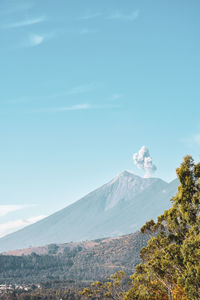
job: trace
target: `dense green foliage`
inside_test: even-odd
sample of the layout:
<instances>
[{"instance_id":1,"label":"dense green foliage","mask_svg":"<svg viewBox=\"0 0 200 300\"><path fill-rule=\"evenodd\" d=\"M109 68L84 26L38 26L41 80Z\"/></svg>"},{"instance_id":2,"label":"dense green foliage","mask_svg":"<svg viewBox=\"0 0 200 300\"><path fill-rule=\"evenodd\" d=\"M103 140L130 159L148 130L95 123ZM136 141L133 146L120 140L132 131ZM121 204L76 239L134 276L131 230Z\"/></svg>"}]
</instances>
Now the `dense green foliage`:
<instances>
[{"instance_id":1,"label":"dense green foliage","mask_svg":"<svg viewBox=\"0 0 200 300\"><path fill-rule=\"evenodd\" d=\"M111 275L105 283L98 281L92 283L89 288L84 288L83 290L80 294L88 298L103 299L111 298L117 300L122 299L123 295L125 294L125 290L127 286L127 280L126 275L123 271L119 271L114 274Z\"/></svg>"},{"instance_id":2,"label":"dense green foliage","mask_svg":"<svg viewBox=\"0 0 200 300\"><path fill-rule=\"evenodd\" d=\"M156 236L151 238L146 247L141 250L141 257L144 262L137 266L135 274L132 277L132 287L123 299L129 300L134 299L188 299L195 300L200 299L200 163L195 165L193 160L190 156L186 156L181 166L177 169L177 173L180 183L177 195L171 199L173 205L169 210L165 211L163 215L159 216L156 223L152 220L148 222L142 227L141 231L156 233Z\"/></svg>"}]
</instances>

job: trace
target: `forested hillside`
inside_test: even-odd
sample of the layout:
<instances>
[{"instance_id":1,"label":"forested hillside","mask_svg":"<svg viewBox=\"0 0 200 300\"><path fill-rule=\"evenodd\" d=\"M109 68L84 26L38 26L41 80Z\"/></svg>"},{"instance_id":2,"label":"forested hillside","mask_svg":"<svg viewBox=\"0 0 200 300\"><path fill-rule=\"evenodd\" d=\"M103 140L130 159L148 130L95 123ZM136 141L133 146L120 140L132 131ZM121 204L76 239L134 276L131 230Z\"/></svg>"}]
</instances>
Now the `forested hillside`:
<instances>
[{"instance_id":1,"label":"forested hillside","mask_svg":"<svg viewBox=\"0 0 200 300\"><path fill-rule=\"evenodd\" d=\"M88 280L89 281L100 279L105 279L112 273L121 269L125 270L127 274L132 274L140 260L140 251L142 247L146 245L149 235L143 236L141 233L137 232L123 237L97 240L91 242L75 243L58 245L52 244L43 248L34 248L32 254L28 255L24 255L23 253L30 253L31 249L24 250L19 253L23 256L3 255L0 256L0 283L19 283L23 282L30 283L38 283L47 281L62 280L70 279L76 282ZM43 255L37 254L34 252L43 253Z\"/></svg>"}]
</instances>

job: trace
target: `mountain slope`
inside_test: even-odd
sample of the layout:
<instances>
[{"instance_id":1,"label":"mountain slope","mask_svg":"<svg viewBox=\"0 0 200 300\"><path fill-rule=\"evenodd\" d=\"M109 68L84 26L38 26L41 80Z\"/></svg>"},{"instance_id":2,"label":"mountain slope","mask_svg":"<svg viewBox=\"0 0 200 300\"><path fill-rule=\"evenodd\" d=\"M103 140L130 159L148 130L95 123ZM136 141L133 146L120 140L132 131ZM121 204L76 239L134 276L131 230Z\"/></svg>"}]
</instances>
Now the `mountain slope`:
<instances>
[{"instance_id":1,"label":"mountain slope","mask_svg":"<svg viewBox=\"0 0 200 300\"><path fill-rule=\"evenodd\" d=\"M169 199L176 194L177 180L169 184L158 178L142 178L129 172L125 171L106 184L81 199L73 204L42 220L21 230L6 236L0 239L0 251L4 251L35 246L39 246L52 243L63 243L73 241L77 241L88 240L131 233L139 229L143 223L152 218L154 218L163 212L164 210L169 208L170 203Z\"/></svg>"}]
</instances>

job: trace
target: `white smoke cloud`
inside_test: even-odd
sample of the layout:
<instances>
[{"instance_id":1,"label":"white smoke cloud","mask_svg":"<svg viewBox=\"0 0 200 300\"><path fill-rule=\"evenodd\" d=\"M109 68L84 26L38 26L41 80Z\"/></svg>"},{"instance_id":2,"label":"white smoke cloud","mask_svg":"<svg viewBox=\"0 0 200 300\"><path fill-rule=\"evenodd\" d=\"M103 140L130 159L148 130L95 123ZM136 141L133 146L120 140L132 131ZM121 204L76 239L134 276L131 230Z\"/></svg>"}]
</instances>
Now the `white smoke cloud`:
<instances>
[{"instance_id":1,"label":"white smoke cloud","mask_svg":"<svg viewBox=\"0 0 200 300\"><path fill-rule=\"evenodd\" d=\"M144 177L147 178L151 177L153 172L155 172L157 169L157 167L153 164L152 159L150 155L149 151L147 147L143 146L137 153L133 154L133 160L135 165L139 168L144 170L145 172L145 173Z\"/></svg>"}]
</instances>

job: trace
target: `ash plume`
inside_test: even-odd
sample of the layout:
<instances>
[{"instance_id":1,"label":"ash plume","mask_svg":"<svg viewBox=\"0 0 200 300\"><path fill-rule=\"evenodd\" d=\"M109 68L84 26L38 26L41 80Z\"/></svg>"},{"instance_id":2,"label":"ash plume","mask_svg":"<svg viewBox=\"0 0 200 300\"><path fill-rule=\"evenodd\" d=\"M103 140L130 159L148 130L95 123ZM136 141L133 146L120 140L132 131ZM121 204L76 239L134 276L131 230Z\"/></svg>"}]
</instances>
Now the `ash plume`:
<instances>
[{"instance_id":1,"label":"ash plume","mask_svg":"<svg viewBox=\"0 0 200 300\"><path fill-rule=\"evenodd\" d=\"M151 177L153 172L155 172L157 169L157 167L153 164L152 159L150 155L149 151L147 147L143 146L137 153L133 154L133 159L134 163L139 169L143 169L145 172L145 173L144 177L147 178Z\"/></svg>"}]
</instances>

